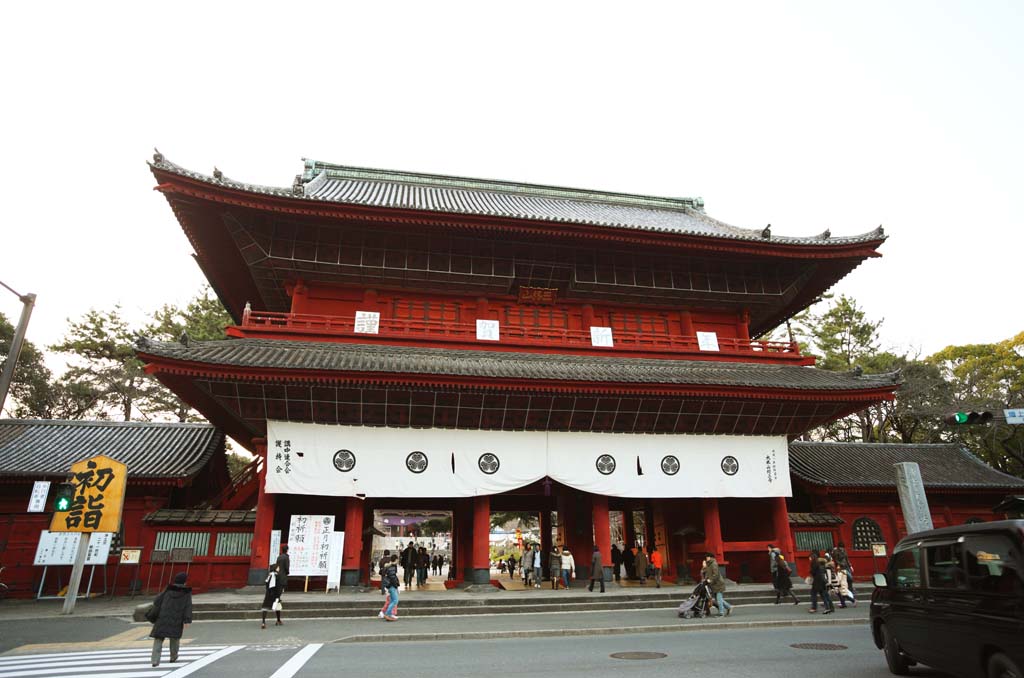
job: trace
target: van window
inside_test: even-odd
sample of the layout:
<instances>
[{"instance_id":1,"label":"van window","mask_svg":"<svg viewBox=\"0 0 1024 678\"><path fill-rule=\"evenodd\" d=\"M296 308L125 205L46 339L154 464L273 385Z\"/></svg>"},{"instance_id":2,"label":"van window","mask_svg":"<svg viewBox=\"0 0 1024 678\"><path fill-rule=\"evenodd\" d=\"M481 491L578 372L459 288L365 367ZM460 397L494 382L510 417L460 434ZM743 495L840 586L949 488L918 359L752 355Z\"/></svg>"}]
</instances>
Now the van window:
<instances>
[{"instance_id":1,"label":"van window","mask_svg":"<svg viewBox=\"0 0 1024 678\"><path fill-rule=\"evenodd\" d=\"M1020 571L1016 562L1016 555L1012 542L1003 535L978 535L965 538L966 563L968 584L971 589L979 592L1003 594L1018 594L1021 589Z\"/></svg>"},{"instance_id":2,"label":"van window","mask_svg":"<svg viewBox=\"0 0 1024 678\"><path fill-rule=\"evenodd\" d=\"M925 547L928 575L928 587L935 589L957 589L966 587L966 579L962 562L962 546L958 543Z\"/></svg>"},{"instance_id":3,"label":"van window","mask_svg":"<svg viewBox=\"0 0 1024 678\"><path fill-rule=\"evenodd\" d=\"M920 587L921 583L919 549L915 547L895 553L890 568L889 581L895 588L904 589Z\"/></svg>"}]
</instances>

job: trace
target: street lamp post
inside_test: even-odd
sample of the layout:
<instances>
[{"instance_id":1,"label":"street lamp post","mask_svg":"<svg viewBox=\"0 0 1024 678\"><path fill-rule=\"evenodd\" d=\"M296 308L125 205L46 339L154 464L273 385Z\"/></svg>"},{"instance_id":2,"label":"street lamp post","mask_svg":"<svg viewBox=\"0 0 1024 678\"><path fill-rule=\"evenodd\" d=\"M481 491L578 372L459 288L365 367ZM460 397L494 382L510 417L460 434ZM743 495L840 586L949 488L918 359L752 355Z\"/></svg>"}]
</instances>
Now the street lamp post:
<instances>
[{"instance_id":1,"label":"street lamp post","mask_svg":"<svg viewBox=\"0 0 1024 678\"><path fill-rule=\"evenodd\" d=\"M14 334L10 349L0 377L0 414L3 409L13 377L15 368L23 345L29 321L36 299L36 295L31 293L22 295L1 281L2 286L17 296L23 304L22 312Z\"/></svg>"}]
</instances>

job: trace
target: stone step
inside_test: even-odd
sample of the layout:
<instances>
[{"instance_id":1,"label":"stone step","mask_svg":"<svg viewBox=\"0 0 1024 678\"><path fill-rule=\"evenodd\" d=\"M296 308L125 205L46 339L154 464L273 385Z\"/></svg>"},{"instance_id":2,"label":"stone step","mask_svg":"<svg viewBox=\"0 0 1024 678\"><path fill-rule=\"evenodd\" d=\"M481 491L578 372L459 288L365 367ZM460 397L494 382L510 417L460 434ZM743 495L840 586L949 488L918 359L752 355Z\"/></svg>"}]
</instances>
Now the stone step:
<instances>
[{"instance_id":1,"label":"stone step","mask_svg":"<svg viewBox=\"0 0 1024 678\"><path fill-rule=\"evenodd\" d=\"M413 596L403 596L400 606L402 616L428 616L500 614L515 614L669 608L675 607L688 597L689 592L677 587L672 592L637 595L609 592L605 594L589 593L519 596L515 595L501 596L417 599ZM331 597L324 600L313 600L295 597L284 599L285 615L290 617L323 618L360 618L372 615L378 602L383 604L383 598L355 600ZM215 603L196 603L193 607L193 618L199 620L237 620L258 619L261 615L259 601L252 600L247 602ZM758 604L775 602L772 592L763 591L735 592L728 594L729 601L738 604Z\"/></svg>"}]
</instances>

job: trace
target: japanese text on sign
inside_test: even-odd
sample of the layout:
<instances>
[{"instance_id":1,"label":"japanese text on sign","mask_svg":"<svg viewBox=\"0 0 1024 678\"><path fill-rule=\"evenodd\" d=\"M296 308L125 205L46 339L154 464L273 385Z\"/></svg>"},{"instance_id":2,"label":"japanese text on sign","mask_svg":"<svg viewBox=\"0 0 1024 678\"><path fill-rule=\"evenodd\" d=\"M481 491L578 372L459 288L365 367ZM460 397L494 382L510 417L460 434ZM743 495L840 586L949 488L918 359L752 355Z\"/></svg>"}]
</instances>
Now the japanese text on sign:
<instances>
[{"instance_id":1,"label":"japanese text on sign","mask_svg":"<svg viewBox=\"0 0 1024 678\"><path fill-rule=\"evenodd\" d=\"M334 528L334 517L329 515L291 515L288 539L290 566L289 574L293 576L325 576L328 572L330 545L330 536Z\"/></svg>"},{"instance_id":2,"label":"japanese text on sign","mask_svg":"<svg viewBox=\"0 0 1024 678\"><path fill-rule=\"evenodd\" d=\"M72 465L69 481L75 488L70 508L65 512L55 512L50 529L55 532L119 532L127 478L126 465L101 455Z\"/></svg>"},{"instance_id":3,"label":"japanese text on sign","mask_svg":"<svg viewBox=\"0 0 1024 678\"><path fill-rule=\"evenodd\" d=\"M51 481L35 481L33 487L27 512L42 512L46 510L46 502L51 484Z\"/></svg>"},{"instance_id":4,"label":"japanese text on sign","mask_svg":"<svg viewBox=\"0 0 1024 678\"><path fill-rule=\"evenodd\" d=\"M292 445L291 440L274 440L273 464L270 465L270 469L276 474L290 474L292 471Z\"/></svg>"},{"instance_id":5,"label":"japanese text on sign","mask_svg":"<svg viewBox=\"0 0 1024 678\"><path fill-rule=\"evenodd\" d=\"M39 566L73 565L81 537L81 533L55 532L44 530L41 532L33 564ZM94 533L89 536L86 565L105 565L108 558L113 535L109 533Z\"/></svg>"}]
</instances>

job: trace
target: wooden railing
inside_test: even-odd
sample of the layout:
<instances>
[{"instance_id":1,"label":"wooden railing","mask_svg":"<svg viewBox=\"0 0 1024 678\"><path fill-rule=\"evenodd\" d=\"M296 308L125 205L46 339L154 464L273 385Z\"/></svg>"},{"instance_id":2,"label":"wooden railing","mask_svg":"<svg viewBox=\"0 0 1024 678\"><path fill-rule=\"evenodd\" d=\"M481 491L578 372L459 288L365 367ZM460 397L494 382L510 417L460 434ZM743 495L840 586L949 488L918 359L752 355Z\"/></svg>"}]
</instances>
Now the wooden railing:
<instances>
[{"instance_id":1,"label":"wooden railing","mask_svg":"<svg viewBox=\"0 0 1024 678\"><path fill-rule=\"evenodd\" d=\"M380 319L377 334L355 333L353 316L335 316L308 314L246 311L243 315L242 329L302 334L316 334L363 338L379 337L389 339L428 340L486 345L505 345L550 347L593 348L590 331L534 326L501 324L498 341L478 340L475 323L455 323L419 320ZM714 351L701 351L696 337L653 332L635 332L613 329L613 350L668 352L690 352L714 355ZM779 342L718 337L719 352L728 354L745 353L772 354L779 357L802 358L796 342Z\"/></svg>"}]
</instances>

